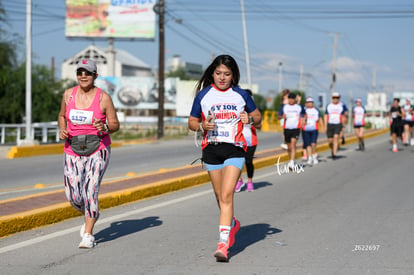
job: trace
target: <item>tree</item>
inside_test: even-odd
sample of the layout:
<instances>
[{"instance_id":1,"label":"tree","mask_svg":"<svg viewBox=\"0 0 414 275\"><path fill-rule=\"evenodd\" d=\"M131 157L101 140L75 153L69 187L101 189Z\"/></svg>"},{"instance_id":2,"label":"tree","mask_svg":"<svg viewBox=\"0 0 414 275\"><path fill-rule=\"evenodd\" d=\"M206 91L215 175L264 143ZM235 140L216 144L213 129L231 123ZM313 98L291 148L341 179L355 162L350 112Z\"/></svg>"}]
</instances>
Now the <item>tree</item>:
<instances>
[{"instance_id":1,"label":"tree","mask_svg":"<svg viewBox=\"0 0 414 275\"><path fill-rule=\"evenodd\" d=\"M43 65L34 65L32 69L32 121L38 122L56 121L60 107L61 100L64 90L62 86L62 82L52 82L51 70ZM9 68L9 71L0 70L0 101L0 123L22 123L25 116L25 98L26 94L25 79L25 64L22 64L15 69Z\"/></svg>"},{"instance_id":2,"label":"tree","mask_svg":"<svg viewBox=\"0 0 414 275\"><path fill-rule=\"evenodd\" d=\"M14 34L10 34L5 31L8 24L7 19L7 15L0 0L0 123L22 123L25 116L26 88L25 78L26 67L23 62L20 63L17 58L18 47L20 38ZM56 121L60 107L61 97L64 91L62 82L53 82L52 73L50 69L43 65L34 65L32 68L32 120L36 122Z\"/></svg>"},{"instance_id":3,"label":"tree","mask_svg":"<svg viewBox=\"0 0 414 275\"><path fill-rule=\"evenodd\" d=\"M267 107L266 100L262 95L258 94L253 94L254 101L257 107L262 114L266 109Z\"/></svg>"},{"instance_id":4,"label":"tree","mask_svg":"<svg viewBox=\"0 0 414 275\"><path fill-rule=\"evenodd\" d=\"M52 73L50 69L43 65L35 65L32 69L32 113L33 121L39 122L56 121L60 109L60 105L62 97L64 90L62 87L62 82L53 82Z\"/></svg>"},{"instance_id":5,"label":"tree","mask_svg":"<svg viewBox=\"0 0 414 275\"><path fill-rule=\"evenodd\" d=\"M7 15L5 9L4 10L1 0L0 2L0 69L11 67L11 66L15 66L17 61L17 57L16 53L18 48L18 43L20 39L16 34L9 34L6 30L9 25L7 19Z\"/></svg>"}]
</instances>

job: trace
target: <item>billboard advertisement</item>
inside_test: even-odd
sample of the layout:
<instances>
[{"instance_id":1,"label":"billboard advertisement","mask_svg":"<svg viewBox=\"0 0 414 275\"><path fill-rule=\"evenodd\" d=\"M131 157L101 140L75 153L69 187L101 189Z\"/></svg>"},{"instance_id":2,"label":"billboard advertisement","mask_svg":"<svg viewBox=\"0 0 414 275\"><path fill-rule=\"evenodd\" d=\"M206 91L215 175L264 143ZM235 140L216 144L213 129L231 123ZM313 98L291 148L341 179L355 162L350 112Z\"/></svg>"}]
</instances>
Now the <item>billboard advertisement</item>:
<instances>
[{"instance_id":1,"label":"billboard advertisement","mask_svg":"<svg viewBox=\"0 0 414 275\"><path fill-rule=\"evenodd\" d=\"M154 11L154 6L157 0L66 0L66 12L65 33L67 37L72 37L121 38L132 38L153 40L155 37L156 19L156 15Z\"/></svg>"},{"instance_id":2,"label":"billboard advertisement","mask_svg":"<svg viewBox=\"0 0 414 275\"><path fill-rule=\"evenodd\" d=\"M157 80L153 77L100 77L95 81L95 85L108 93L112 98L115 108L120 109L158 109L158 85ZM166 78L164 82L164 103L164 110L176 110L177 90L177 85L179 81L179 78Z\"/></svg>"}]
</instances>

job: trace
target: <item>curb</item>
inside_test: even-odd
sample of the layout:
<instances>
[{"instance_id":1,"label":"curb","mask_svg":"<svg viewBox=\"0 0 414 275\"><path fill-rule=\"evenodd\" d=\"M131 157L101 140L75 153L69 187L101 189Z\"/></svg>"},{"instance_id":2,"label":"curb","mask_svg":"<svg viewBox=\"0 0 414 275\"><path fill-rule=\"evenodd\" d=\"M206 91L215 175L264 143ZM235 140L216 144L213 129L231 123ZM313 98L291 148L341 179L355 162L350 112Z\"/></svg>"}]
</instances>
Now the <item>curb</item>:
<instances>
[{"instance_id":1,"label":"curb","mask_svg":"<svg viewBox=\"0 0 414 275\"><path fill-rule=\"evenodd\" d=\"M99 197L99 206L101 210L159 195L175 191L182 189L196 186L210 182L210 179L205 170L200 172L184 176L160 181L101 195ZM65 202L52 205L45 207L10 215L0 217L0 237L20 232L55 223L81 215L82 214L72 208L69 202ZM276 165L277 161L281 162L285 162L289 159L287 151L284 153L275 155L254 160L255 169L258 169ZM366 133L364 136L365 139L376 137L389 132L389 128ZM329 150L329 143L324 143L317 146L318 152ZM346 145L357 142L356 136L346 138ZM301 156L303 150L299 149L296 154L297 158Z\"/></svg>"},{"instance_id":2,"label":"curb","mask_svg":"<svg viewBox=\"0 0 414 275\"><path fill-rule=\"evenodd\" d=\"M64 143L59 143L57 144L36 145L24 146L15 146L11 147L7 155L7 158L10 159L26 157L30 157L37 156L55 154L63 154L64 147ZM119 147L123 146L121 142L112 142L111 144L111 148Z\"/></svg>"}]
</instances>

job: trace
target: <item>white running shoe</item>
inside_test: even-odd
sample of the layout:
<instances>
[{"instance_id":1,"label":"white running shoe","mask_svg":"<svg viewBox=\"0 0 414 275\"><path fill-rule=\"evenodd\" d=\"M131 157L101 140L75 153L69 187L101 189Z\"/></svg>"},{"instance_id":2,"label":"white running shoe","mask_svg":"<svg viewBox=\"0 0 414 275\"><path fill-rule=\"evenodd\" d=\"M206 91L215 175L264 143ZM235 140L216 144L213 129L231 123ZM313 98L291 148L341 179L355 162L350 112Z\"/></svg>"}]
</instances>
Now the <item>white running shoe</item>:
<instances>
[{"instance_id":1,"label":"white running shoe","mask_svg":"<svg viewBox=\"0 0 414 275\"><path fill-rule=\"evenodd\" d=\"M414 138L410 139L410 145L413 146L414 146Z\"/></svg>"},{"instance_id":2,"label":"white running shoe","mask_svg":"<svg viewBox=\"0 0 414 275\"><path fill-rule=\"evenodd\" d=\"M82 240L79 245L79 248L88 248L86 249L92 248L96 245L94 236L88 233L84 233Z\"/></svg>"},{"instance_id":3,"label":"white running shoe","mask_svg":"<svg viewBox=\"0 0 414 275\"><path fill-rule=\"evenodd\" d=\"M307 164L311 165L312 163L312 157L310 156L307 160Z\"/></svg>"},{"instance_id":4,"label":"white running shoe","mask_svg":"<svg viewBox=\"0 0 414 275\"><path fill-rule=\"evenodd\" d=\"M290 160L288 164L288 167L290 171L294 171L294 168L295 164L293 160Z\"/></svg>"},{"instance_id":5,"label":"white running shoe","mask_svg":"<svg viewBox=\"0 0 414 275\"><path fill-rule=\"evenodd\" d=\"M314 156L313 159L313 164L318 164L319 162L316 156Z\"/></svg>"},{"instance_id":6,"label":"white running shoe","mask_svg":"<svg viewBox=\"0 0 414 275\"><path fill-rule=\"evenodd\" d=\"M288 148L287 144L286 143L282 143L280 146L282 149L287 150Z\"/></svg>"}]
</instances>

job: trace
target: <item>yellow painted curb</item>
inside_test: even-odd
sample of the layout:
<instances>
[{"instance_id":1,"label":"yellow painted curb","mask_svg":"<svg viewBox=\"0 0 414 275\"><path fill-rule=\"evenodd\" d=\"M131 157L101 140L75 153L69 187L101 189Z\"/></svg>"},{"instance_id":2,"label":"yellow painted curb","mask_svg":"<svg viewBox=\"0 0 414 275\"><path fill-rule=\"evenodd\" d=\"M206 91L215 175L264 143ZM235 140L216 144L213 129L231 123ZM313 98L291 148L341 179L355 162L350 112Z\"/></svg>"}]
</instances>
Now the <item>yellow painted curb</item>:
<instances>
[{"instance_id":1,"label":"yellow painted curb","mask_svg":"<svg viewBox=\"0 0 414 275\"><path fill-rule=\"evenodd\" d=\"M103 194L99 196L99 203L100 209L104 209L139 200L163 194L170 192L203 184L210 182L209 174L204 171L181 177L174 178L147 184L107 194ZM0 217L0 237L46 225L59 222L82 214L73 209L69 203L65 202L46 207L11 215ZM289 159L287 153L282 153L274 156L266 157L254 160L255 168L258 169L274 165L276 164L278 159L280 163L285 162ZM389 132L389 129L385 129L366 133L363 138L369 139L383 134ZM317 146L319 152L329 150L329 146L326 142ZM357 137L353 136L346 139L346 145L357 141ZM303 150L298 150L296 156L300 157Z\"/></svg>"},{"instance_id":2,"label":"yellow painted curb","mask_svg":"<svg viewBox=\"0 0 414 275\"><path fill-rule=\"evenodd\" d=\"M99 208L104 209L135 201L170 192L202 184L209 181L209 175L204 171L194 174L143 185L99 196ZM0 237L46 225L58 222L81 215L81 213L77 211L71 206L69 202L65 202L37 209L0 217Z\"/></svg>"},{"instance_id":3,"label":"yellow painted curb","mask_svg":"<svg viewBox=\"0 0 414 275\"><path fill-rule=\"evenodd\" d=\"M39 156L44 155L59 154L63 154L64 144L65 143L59 143L57 144L36 145L26 146L15 146L11 147L7 155L7 158L10 159L25 157ZM112 142L111 147L113 148L122 146L122 142Z\"/></svg>"}]
</instances>

